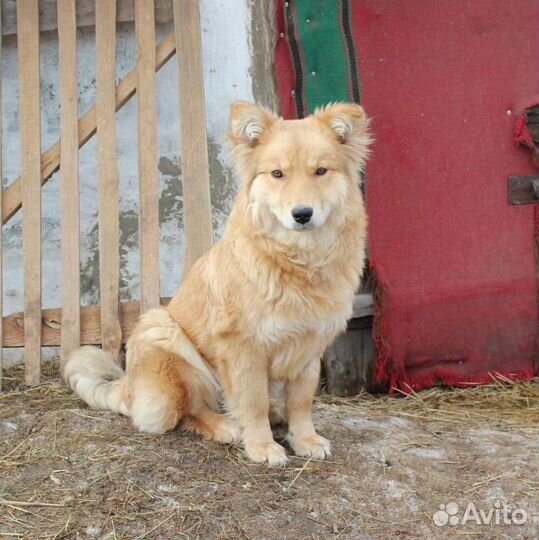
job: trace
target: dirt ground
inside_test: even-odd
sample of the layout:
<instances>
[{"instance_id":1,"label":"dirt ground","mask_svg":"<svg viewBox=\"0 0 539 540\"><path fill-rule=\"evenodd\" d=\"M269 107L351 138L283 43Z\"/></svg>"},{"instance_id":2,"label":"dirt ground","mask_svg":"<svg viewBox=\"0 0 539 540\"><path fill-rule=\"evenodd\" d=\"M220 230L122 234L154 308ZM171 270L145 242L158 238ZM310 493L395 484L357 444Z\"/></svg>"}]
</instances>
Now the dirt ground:
<instances>
[{"instance_id":1,"label":"dirt ground","mask_svg":"<svg viewBox=\"0 0 539 540\"><path fill-rule=\"evenodd\" d=\"M329 461L316 462L292 457L287 468L273 469L249 463L240 448L209 443L179 430L161 437L135 433L128 419L106 412L90 410L54 379L34 389L18 388L17 375L7 376L9 387L0 397L0 538L47 539L74 538L121 539L381 539L443 539L447 538L526 539L539 538L539 382L505 386L501 384L463 391L435 390L403 398L362 396L349 400L320 396L314 409L319 432L333 441L333 455ZM284 430L275 433L278 440L284 436Z\"/></svg>"}]
</instances>

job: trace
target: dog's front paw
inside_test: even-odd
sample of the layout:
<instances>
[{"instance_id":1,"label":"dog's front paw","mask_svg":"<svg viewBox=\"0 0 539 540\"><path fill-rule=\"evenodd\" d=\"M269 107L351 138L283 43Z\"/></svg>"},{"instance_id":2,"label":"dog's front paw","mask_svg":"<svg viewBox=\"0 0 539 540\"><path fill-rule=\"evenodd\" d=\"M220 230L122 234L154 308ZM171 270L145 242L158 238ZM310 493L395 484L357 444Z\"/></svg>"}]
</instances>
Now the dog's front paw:
<instances>
[{"instance_id":1,"label":"dog's front paw","mask_svg":"<svg viewBox=\"0 0 539 540\"><path fill-rule=\"evenodd\" d=\"M331 455L331 446L330 441L316 434L306 437L299 437L291 435L288 436L288 441L295 454L302 457L312 458L318 460L322 460Z\"/></svg>"},{"instance_id":2,"label":"dog's front paw","mask_svg":"<svg viewBox=\"0 0 539 540\"><path fill-rule=\"evenodd\" d=\"M256 443L246 443L245 450L249 458L256 463L267 463L268 465L273 467L284 466L288 460L284 447L273 441L272 442Z\"/></svg>"}]
</instances>

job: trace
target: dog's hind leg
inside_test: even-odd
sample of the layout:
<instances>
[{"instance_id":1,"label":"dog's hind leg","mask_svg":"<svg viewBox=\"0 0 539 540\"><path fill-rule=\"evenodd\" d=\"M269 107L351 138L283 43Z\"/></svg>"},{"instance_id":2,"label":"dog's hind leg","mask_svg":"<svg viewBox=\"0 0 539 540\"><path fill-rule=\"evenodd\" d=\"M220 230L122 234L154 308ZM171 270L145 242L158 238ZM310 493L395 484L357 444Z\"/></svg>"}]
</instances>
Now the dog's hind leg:
<instances>
[{"instance_id":1,"label":"dog's hind leg","mask_svg":"<svg viewBox=\"0 0 539 540\"><path fill-rule=\"evenodd\" d=\"M130 414L134 425L141 431L152 433L163 433L174 429L180 421L189 411L192 388L189 375L192 368L179 357L158 347L145 346L143 355L129 373L131 400Z\"/></svg>"},{"instance_id":2,"label":"dog's hind leg","mask_svg":"<svg viewBox=\"0 0 539 540\"><path fill-rule=\"evenodd\" d=\"M231 418L226 415L217 413L205 405L201 405L198 409L186 416L182 424L185 429L196 433L203 436L206 440L212 440L223 443L233 443L239 441L241 437L241 431L239 427Z\"/></svg>"}]
</instances>

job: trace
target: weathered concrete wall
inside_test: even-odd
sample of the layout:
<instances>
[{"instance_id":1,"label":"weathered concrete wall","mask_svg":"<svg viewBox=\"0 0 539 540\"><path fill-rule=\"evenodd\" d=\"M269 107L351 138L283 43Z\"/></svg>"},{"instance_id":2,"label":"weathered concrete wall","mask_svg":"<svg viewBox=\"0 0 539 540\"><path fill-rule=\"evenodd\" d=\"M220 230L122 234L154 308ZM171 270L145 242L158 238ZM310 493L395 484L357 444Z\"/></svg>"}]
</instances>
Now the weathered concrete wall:
<instances>
[{"instance_id":1,"label":"weathered concrete wall","mask_svg":"<svg viewBox=\"0 0 539 540\"><path fill-rule=\"evenodd\" d=\"M270 0L260 2L245 0L201 0L201 13L205 86L212 186L211 190L215 238L221 236L237 185L228 160L225 138L230 104L236 100L257 100L275 107L275 91L269 51L271 39ZM161 190L160 212L161 224L161 295L173 295L180 280L184 248L183 238L182 183L180 152L180 131L177 60L173 58L158 72L158 165ZM121 183L120 219L121 231L121 300L139 297L137 112L136 96L117 113L117 138ZM82 305L99 303L96 142L94 138L80 150ZM59 171L43 189L43 307L60 307L62 291L59 179ZM16 36L6 36L4 40L3 83L4 153L3 185L8 186L20 173L17 61ZM42 150L47 149L59 137L60 113L57 33L48 32L41 35L41 57ZM20 212L4 227L4 315L23 309L22 221ZM95 103L95 63L94 32L91 27L78 30L79 116ZM117 75L120 79L135 66L136 46L133 24L125 23L118 26L117 43ZM157 27L159 40L172 30L172 25L162 25Z\"/></svg>"}]
</instances>

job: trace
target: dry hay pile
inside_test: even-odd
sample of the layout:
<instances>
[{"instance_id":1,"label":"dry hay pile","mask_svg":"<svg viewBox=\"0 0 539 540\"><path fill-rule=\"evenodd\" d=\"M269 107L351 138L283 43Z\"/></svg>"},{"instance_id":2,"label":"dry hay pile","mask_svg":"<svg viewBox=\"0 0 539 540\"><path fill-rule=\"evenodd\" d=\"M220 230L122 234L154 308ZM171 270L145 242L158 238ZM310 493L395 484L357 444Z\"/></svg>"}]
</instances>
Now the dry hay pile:
<instances>
[{"instance_id":1,"label":"dry hay pile","mask_svg":"<svg viewBox=\"0 0 539 540\"><path fill-rule=\"evenodd\" d=\"M7 387L0 397L0 538L48 539L73 538L131 539L175 538L226 539L298 539L479 538L536 538L539 525L531 517L539 514L539 440L539 386L536 381L518 384L496 377L490 385L459 390L437 389L395 397L360 395L350 400L321 395L314 410L319 431L333 440L334 455L326 463L292 457L286 469L271 469L249 463L240 448L209 443L178 431L160 437L135 433L128 420L108 412L90 410L55 379L55 365L46 365L45 384L25 390L21 368L8 369L4 379ZM493 508L501 502L526 509L531 518L524 525L502 524L436 527L433 514L452 501L463 509L470 501L482 508ZM285 431L279 430L275 437L282 438Z\"/></svg>"},{"instance_id":2,"label":"dry hay pile","mask_svg":"<svg viewBox=\"0 0 539 540\"><path fill-rule=\"evenodd\" d=\"M412 390L407 393L400 392L397 396L379 396L363 393L353 398L338 398L326 395L321 397L322 402L350 406L360 406L367 409L372 416L385 416L389 415L412 419L423 422L446 424L455 426L462 425L469 427L495 427L505 430L514 430L530 434L539 433L539 379L525 382L514 382L500 375L492 376L492 384L472 385L467 388L446 389L438 387L417 393Z\"/></svg>"}]
</instances>

